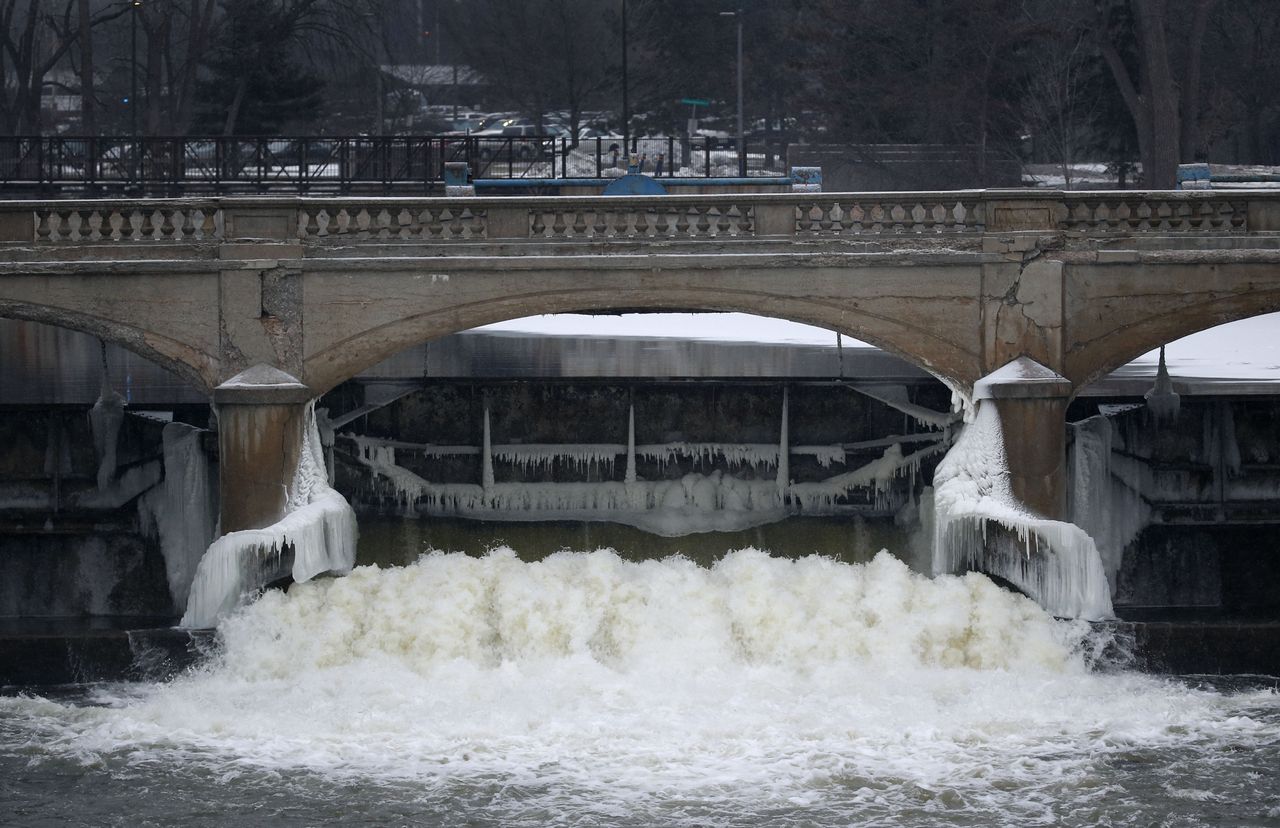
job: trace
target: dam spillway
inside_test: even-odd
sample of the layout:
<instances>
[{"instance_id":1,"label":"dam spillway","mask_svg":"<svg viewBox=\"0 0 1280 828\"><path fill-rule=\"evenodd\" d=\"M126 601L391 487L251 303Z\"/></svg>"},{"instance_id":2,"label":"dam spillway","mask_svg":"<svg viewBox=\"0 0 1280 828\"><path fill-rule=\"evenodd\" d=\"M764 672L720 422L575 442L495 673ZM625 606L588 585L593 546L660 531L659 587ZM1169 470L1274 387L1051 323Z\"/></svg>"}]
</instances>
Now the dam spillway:
<instances>
[{"instance_id":1,"label":"dam spillway","mask_svg":"<svg viewBox=\"0 0 1280 828\"><path fill-rule=\"evenodd\" d=\"M476 551L522 539L526 554L600 543L627 554L681 551L707 561L748 544L795 555L821 551L863 561L885 546L927 572L928 542L921 531L934 467L949 446L960 418L950 411L951 392L924 372L879 350L823 338L776 344L634 338L534 336L497 330L454 336L403 351L336 389L319 402L328 469L381 551L366 542L362 560L407 563L437 544ZM174 447L161 451L167 421L186 422L212 476L217 459L207 404L164 372L124 351L78 335L27 323L5 323L6 352L27 357L6 362L4 382L13 447L26 446L22 470L10 483L9 526L47 547L116 520L133 553L111 565L137 576L76 573L78 556L32 557L31 543L9 560L13 570L10 616L153 616L182 614L159 590L165 572L189 571L211 537L210 527L163 551L161 520L135 517L132 504L158 504L160 480L180 474ZM1069 434L1073 508L1099 542L1119 616L1159 617L1162 611L1219 618L1262 617L1274 611L1272 561L1257 544L1236 542L1272 533L1276 472L1269 384L1224 386L1211 378L1179 380L1185 398L1176 425L1158 427L1135 401L1155 380L1127 370L1092 386L1073 403ZM80 416L101 394L104 358L107 372L128 398L114 496L90 484L101 464L90 450L89 418ZM50 585L85 577L88 588L64 589ZM857 553L838 541L858 537ZM55 448L68 459L49 466Z\"/></svg>"},{"instance_id":2,"label":"dam spillway","mask_svg":"<svg viewBox=\"0 0 1280 828\"><path fill-rule=\"evenodd\" d=\"M591 513L497 515L483 489L647 481L677 486L690 477L750 480L776 498L783 453L787 488L814 485L949 439L950 391L914 367L867 349L739 347L716 369L713 343L627 342L620 350L681 363L628 377L617 344L469 334L402 354L322 398L324 459L361 520L360 566L349 576L272 589L221 625L216 641L175 630L112 632L141 597L161 605L150 624L175 619L166 542L138 505L171 497L170 508L186 509L202 457L206 481L218 459L207 406L157 395L125 355L107 350L107 372L127 394L107 500L97 486L102 467L89 411L102 395L102 350L93 340L58 354L84 353L84 380L56 391L24 374L0 420L24 453L10 462L6 493L29 498L9 512L8 564L53 591L25 590L27 619L0 643L0 661L51 671L75 655L70 679L168 676L196 650L204 664L165 683L91 685L68 696L0 693L0 767L15 774L14 806L69 816L77 801L37 802L33 793L60 773L90 779L99 804L138 798L130 780L157 767L147 785L175 795L143 801L147 818L195 821L206 808L225 814L226 756L235 757L240 806L249 814L284 794L303 801L306 820L340 819L354 809L383 821L445 819L460 806L505 824L535 824L563 815L626 824L827 820L1053 821L1071 826L1193 808L1207 820L1242 811L1267 821L1280 803L1253 781L1276 761L1280 716L1266 680L1200 679L1191 685L1115 670L1119 653L1190 615L1197 642L1167 635L1160 647L1207 670L1227 639L1239 655L1256 646L1257 619L1275 618L1267 544L1275 398L1183 393L1176 423L1157 430L1138 401L1151 380L1122 379L1078 400L1069 437L1075 501L1092 497L1124 512L1141 495L1140 528L1111 518L1091 530L1112 542L1115 609L1121 617L1162 619L1156 626L1057 622L1029 601L977 575L929 579L911 571L928 552L911 544L937 457L865 478L828 499L775 501L777 519L734 531L659 536ZM95 643L50 656L38 601L57 593L60 613L83 614L80 578L102 581ZM109 584L86 546L111 514L133 566ZM479 490L471 509L442 514L404 470L425 483ZM1104 473L1117 492L1086 478Z\"/></svg>"}]
</instances>

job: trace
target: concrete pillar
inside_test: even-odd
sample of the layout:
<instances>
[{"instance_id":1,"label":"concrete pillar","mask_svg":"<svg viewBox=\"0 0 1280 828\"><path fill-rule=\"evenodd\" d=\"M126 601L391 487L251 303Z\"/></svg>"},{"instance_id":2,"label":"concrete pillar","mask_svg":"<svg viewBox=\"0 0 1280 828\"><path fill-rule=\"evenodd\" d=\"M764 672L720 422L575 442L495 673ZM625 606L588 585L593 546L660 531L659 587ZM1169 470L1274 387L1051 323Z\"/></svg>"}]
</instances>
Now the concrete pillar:
<instances>
[{"instance_id":1,"label":"concrete pillar","mask_svg":"<svg viewBox=\"0 0 1280 828\"><path fill-rule=\"evenodd\" d=\"M975 403L981 406L993 405L999 414L1012 493L1016 499L1032 512L1043 517L1058 520L1067 520L1067 485L1065 439L1065 416L1071 393L1071 382L1025 355L1012 361L975 384Z\"/></svg>"},{"instance_id":2,"label":"concrete pillar","mask_svg":"<svg viewBox=\"0 0 1280 828\"><path fill-rule=\"evenodd\" d=\"M270 366L260 365L249 369L217 387L213 394L218 419L219 451L220 526L222 534L241 530L262 528L276 522L282 517L297 468L304 435L306 404L312 396L310 389L289 375Z\"/></svg>"}]
</instances>

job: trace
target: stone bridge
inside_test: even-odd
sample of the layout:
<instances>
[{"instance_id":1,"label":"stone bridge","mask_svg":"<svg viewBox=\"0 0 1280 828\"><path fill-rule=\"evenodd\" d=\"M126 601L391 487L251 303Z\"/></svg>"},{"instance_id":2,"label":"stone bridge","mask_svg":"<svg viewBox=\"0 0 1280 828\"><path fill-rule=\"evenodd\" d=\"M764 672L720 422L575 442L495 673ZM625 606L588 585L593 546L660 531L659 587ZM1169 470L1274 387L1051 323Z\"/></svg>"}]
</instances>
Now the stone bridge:
<instances>
[{"instance_id":1,"label":"stone bridge","mask_svg":"<svg viewBox=\"0 0 1280 828\"><path fill-rule=\"evenodd\" d=\"M66 326L115 342L170 368L208 393L220 410L223 531L264 526L277 519L296 458L302 404L409 345L483 324L539 313L617 310L703 310L747 312L817 325L880 346L928 369L963 395L991 397L1004 416L1015 493L1037 511L1054 518L1063 514L1063 415L1071 396L1086 383L1154 347L1216 324L1280 309L1280 192L1136 192L962 191L929 193L719 194L625 198L216 198L192 200L0 201L0 315ZM1032 368L996 384L978 381L1020 358Z\"/></svg>"}]
</instances>

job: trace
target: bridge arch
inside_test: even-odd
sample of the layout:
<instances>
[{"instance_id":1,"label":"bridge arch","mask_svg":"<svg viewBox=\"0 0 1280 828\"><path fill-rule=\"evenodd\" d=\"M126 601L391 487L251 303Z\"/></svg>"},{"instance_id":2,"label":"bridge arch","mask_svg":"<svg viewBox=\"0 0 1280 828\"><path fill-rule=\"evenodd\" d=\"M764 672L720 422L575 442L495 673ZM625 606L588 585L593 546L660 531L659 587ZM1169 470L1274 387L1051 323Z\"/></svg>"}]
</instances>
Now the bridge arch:
<instances>
[{"instance_id":1,"label":"bridge arch","mask_svg":"<svg viewBox=\"0 0 1280 828\"><path fill-rule=\"evenodd\" d=\"M216 359L190 345L158 333L87 313L34 303L0 301L0 317L37 322L89 334L105 342L119 346L170 371L207 395L217 383L218 368Z\"/></svg>"},{"instance_id":2,"label":"bridge arch","mask_svg":"<svg viewBox=\"0 0 1280 828\"><path fill-rule=\"evenodd\" d=\"M1189 304L1173 309L1163 309L1122 327L1118 327L1067 355L1067 374L1077 392L1086 386L1150 351L1187 336L1225 324L1280 311L1280 287Z\"/></svg>"},{"instance_id":3,"label":"bridge arch","mask_svg":"<svg viewBox=\"0 0 1280 828\"><path fill-rule=\"evenodd\" d=\"M932 374L951 387L967 390L980 375L980 356L910 319L885 317L859 308L855 303L833 304L822 300L754 291L694 288L661 291L609 288L524 293L443 307L411 309L396 320L369 327L309 356L304 365L309 387L321 394L392 355L421 343L485 325L541 314L632 312L733 312L780 319L821 328L875 345Z\"/></svg>"}]
</instances>

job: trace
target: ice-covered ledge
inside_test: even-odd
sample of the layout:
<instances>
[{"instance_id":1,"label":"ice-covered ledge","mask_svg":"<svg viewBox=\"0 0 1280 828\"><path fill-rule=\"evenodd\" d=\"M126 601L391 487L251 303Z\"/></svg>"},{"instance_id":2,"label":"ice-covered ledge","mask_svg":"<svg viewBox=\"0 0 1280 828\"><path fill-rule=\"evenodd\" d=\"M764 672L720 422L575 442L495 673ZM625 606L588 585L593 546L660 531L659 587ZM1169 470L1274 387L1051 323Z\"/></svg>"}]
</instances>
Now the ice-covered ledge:
<instances>
[{"instance_id":1,"label":"ice-covered ledge","mask_svg":"<svg viewBox=\"0 0 1280 828\"><path fill-rule=\"evenodd\" d=\"M290 374L270 365L258 364L242 371L216 387L213 393L214 404L304 404L316 395L305 384Z\"/></svg>"},{"instance_id":2,"label":"ice-covered ledge","mask_svg":"<svg viewBox=\"0 0 1280 828\"><path fill-rule=\"evenodd\" d=\"M1070 397L1072 390L1071 381L1033 359L1024 355L1013 360L974 383L973 397L975 402L986 400Z\"/></svg>"}]
</instances>

